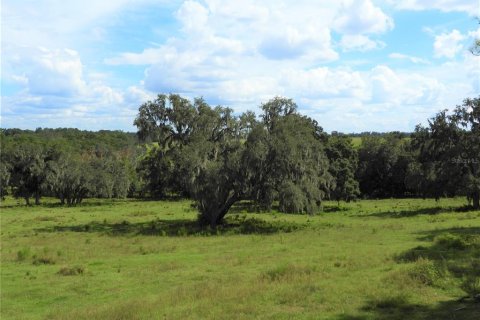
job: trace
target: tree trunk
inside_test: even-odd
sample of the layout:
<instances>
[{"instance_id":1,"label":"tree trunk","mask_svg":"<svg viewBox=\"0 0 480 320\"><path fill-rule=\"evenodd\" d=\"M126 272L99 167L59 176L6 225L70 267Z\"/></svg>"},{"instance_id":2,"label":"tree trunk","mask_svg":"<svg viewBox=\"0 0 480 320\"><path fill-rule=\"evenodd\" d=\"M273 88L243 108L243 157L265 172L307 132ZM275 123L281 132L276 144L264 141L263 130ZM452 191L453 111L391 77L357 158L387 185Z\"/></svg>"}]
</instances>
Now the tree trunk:
<instances>
[{"instance_id":1,"label":"tree trunk","mask_svg":"<svg viewBox=\"0 0 480 320\"><path fill-rule=\"evenodd\" d=\"M27 207L28 206L30 205L29 197L24 197Z\"/></svg>"},{"instance_id":2,"label":"tree trunk","mask_svg":"<svg viewBox=\"0 0 480 320\"><path fill-rule=\"evenodd\" d=\"M35 205L40 205L40 195L41 194L37 193L35 195Z\"/></svg>"},{"instance_id":3,"label":"tree trunk","mask_svg":"<svg viewBox=\"0 0 480 320\"><path fill-rule=\"evenodd\" d=\"M480 209L480 192L477 191L472 194L472 200L473 208L476 210Z\"/></svg>"},{"instance_id":4,"label":"tree trunk","mask_svg":"<svg viewBox=\"0 0 480 320\"><path fill-rule=\"evenodd\" d=\"M227 200L223 206L219 209L219 214L218 212L217 217L214 222L214 227L220 223L221 223L224 217L228 212L231 207L238 199L237 195L233 195L230 199Z\"/></svg>"}]
</instances>

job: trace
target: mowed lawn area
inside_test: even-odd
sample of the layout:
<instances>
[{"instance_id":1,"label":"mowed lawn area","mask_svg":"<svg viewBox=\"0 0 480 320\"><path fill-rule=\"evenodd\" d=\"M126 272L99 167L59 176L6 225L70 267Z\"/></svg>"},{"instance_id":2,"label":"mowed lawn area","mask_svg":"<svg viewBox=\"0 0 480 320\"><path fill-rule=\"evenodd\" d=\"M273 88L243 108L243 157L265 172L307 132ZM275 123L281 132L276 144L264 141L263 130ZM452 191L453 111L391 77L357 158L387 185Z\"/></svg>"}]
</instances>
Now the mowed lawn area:
<instances>
[{"instance_id":1,"label":"mowed lawn area","mask_svg":"<svg viewBox=\"0 0 480 320\"><path fill-rule=\"evenodd\" d=\"M1 319L8 319L480 319L480 303L473 298L480 274L480 211L466 211L464 198L436 201L418 199L366 200L350 203L326 202L324 212L314 216L250 212L249 206L243 203L233 208L227 216L228 225L213 231L200 229L195 222L196 212L188 201L87 200L82 206L61 208L54 199L46 199L41 206L27 207L8 197L1 205Z\"/></svg>"}]
</instances>

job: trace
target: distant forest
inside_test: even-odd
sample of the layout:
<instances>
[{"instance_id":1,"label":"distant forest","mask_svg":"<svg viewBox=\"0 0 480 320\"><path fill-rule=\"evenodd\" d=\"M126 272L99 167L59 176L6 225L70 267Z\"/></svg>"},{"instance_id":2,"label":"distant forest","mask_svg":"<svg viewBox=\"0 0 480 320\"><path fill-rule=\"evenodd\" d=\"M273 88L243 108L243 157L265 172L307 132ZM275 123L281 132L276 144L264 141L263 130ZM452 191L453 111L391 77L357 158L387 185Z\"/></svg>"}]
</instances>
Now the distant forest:
<instances>
[{"instance_id":1,"label":"distant forest","mask_svg":"<svg viewBox=\"0 0 480 320\"><path fill-rule=\"evenodd\" d=\"M137 133L103 130L95 132L67 128L26 130L14 129L0 129L1 146L0 167L1 196L9 195L26 200L27 204L39 204L42 196L57 197L62 204L74 205L89 197L108 198L138 197L158 199L175 196L192 198L208 223L213 225L220 221L233 203L240 200L252 200L260 210L267 210L276 202L281 212L314 213L321 209L321 202L326 199L338 201L353 201L360 198L427 197L466 196L472 206L479 208L480 178L480 98L467 99L450 113L443 111L430 120L427 126L418 126L413 133L401 132L325 133L316 121L298 113L296 104L290 99L277 97L261 105L262 114L258 116L249 111L236 117L231 109L211 106L201 99L189 100L176 95L159 95L156 100L148 102L141 106L134 123L138 129Z\"/></svg>"}]
</instances>

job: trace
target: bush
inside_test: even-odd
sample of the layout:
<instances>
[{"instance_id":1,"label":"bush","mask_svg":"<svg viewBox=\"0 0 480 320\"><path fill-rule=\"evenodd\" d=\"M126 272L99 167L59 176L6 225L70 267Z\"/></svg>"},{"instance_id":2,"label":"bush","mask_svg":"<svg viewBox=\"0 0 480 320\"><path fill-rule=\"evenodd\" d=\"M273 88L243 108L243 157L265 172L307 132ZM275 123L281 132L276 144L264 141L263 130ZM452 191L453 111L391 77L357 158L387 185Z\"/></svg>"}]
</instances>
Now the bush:
<instances>
[{"instance_id":1,"label":"bush","mask_svg":"<svg viewBox=\"0 0 480 320\"><path fill-rule=\"evenodd\" d=\"M83 266L77 266L73 267L63 267L56 273L64 276L71 276L84 274L85 270Z\"/></svg>"},{"instance_id":2,"label":"bush","mask_svg":"<svg viewBox=\"0 0 480 320\"><path fill-rule=\"evenodd\" d=\"M34 256L33 264L35 265L39 265L43 264L48 265L46 264L52 265L56 263L56 262L52 257L44 256L38 257Z\"/></svg>"},{"instance_id":3,"label":"bush","mask_svg":"<svg viewBox=\"0 0 480 320\"><path fill-rule=\"evenodd\" d=\"M422 284L431 286L438 284L439 280L443 278L445 274L445 270L439 266L439 265L428 259L420 258L415 261L413 266L408 272L409 277L414 280Z\"/></svg>"}]
</instances>

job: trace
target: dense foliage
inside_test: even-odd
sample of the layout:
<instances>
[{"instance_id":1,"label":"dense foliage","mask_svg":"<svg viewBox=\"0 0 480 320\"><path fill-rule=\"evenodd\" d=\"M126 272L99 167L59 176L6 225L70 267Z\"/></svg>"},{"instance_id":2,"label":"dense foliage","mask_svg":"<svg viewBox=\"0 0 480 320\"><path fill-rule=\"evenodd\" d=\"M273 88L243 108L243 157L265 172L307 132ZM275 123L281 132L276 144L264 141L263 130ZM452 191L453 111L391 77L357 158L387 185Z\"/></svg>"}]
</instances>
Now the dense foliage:
<instances>
[{"instance_id":1,"label":"dense foliage","mask_svg":"<svg viewBox=\"0 0 480 320\"><path fill-rule=\"evenodd\" d=\"M138 129L138 134L116 131L89 132L76 129L39 129L35 130L1 129L0 180L0 197L10 194L30 204L32 198L37 205L42 196L56 196L62 204L75 205L87 197L118 198L129 196L159 198L179 196L193 199L199 211L200 222L214 227L221 222L232 205L239 200L248 200L258 210L268 210L275 206L279 211L312 214L321 210L323 199L352 202L358 198L423 197L466 196L475 208L479 208L480 188L480 98L467 99L452 112L442 111L429 121L428 126L418 126L413 134L395 132L387 133L367 132L360 134L345 135L337 132L326 134L316 121L298 113L296 104L290 99L277 97L261 105L261 113L258 117L250 111L236 116L230 108L209 106L203 99L189 100L173 94L162 95L142 105L134 122Z\"/></svg>"},{"instance_id":2,"label":"dense foliage","mask_svg":"<svg viewBox=\"0 0 480 320\"><path fill-rule=\"evenodd\" d=\"M74 129L38 129L34 131L14 129L6 129L1 131L2 148L0 166L1 192L3 196L10 192L17 198L23 198L28 205L32 197L38 205L41 197L46 195L58 197L61 203L71 205L80 203L85 197L116 198L124 197L129 193L135 192L137 179L135 170L136 166L136 158L139 151L135 135L116 131L107 131L91 132Z\"/></svg>"},{"instance_id":3,"label":"dense foliage","mask_svg":"<svg viewBox=\"0 0 480 320\"><path fill-rule=\"evenodd\" d=\"M406 184L407 170L408 166L414 159L409 148L409 140L405 139L400 133L391 133L383 136L366 136L362 138L362 144L358 151L359 155L359 166L356 175L360 185L361 192L364 196L373 198L400 197L409 195L409 191Z\"/></svg>"},{"instance_id":4,"label":"dense foliage","mask_svg":"<svg viewBox=\"0 0 480 320\"><path fill-rule=\"evenodd\" d=\"M475 209L480 208L480 98L465 100L463 105L456 108L452 114L442 111L430 120L427 127L418 126L412 138L412 144L418 153L418 164L412 169L412 173L416 178L417 188L425 194L437 198L447 195L466 195L471 201Z\"/></svg>"},{"instance_id":5,"label":"dense foliage","mask_svg":"<svg viewBox=\"0 0 480 320\"><path fill-rule=\"evenodd\" d=\"M297 113L295 104L290 99L276 98L261 106L264 114L259 122L251 112L235 117L231 109L220 107L212 108L201 99L196 99L193 103L177 95L159 95L156 100L142 105L135 123L139 130L139 135L143 140L156 142L155 151L150 153L142 163L147 172L153 175L154 183L148 184L152 191L161 196L167 192L183 192L194 199L200 213L200 221L213 227L220 223L232 205L239 200L252 200L259 206L269 208L275 200L279 200L279 209L286 212L311 213L318 211L321 202L327 193L332 179L328 171L328 161L323 149L322 130L314 121Z\"/></svg>"},{"instance_id":6,"label":"dense foliage","mask_svg":"<svg viewBox=\"0 0 480 320\"><path fill-rule=\"evenodd\" d=\"M334 185L330 190L331 199L337 201L344 200L348 202L356 199L360 194L359 184L355 177L356 172L358 169L358 152L354 148L351 139L345 136L337 135L333 135L329 138L326 150L327 155L330 162L330 172L334 179Z\"/></svg>"}]
</instances>

